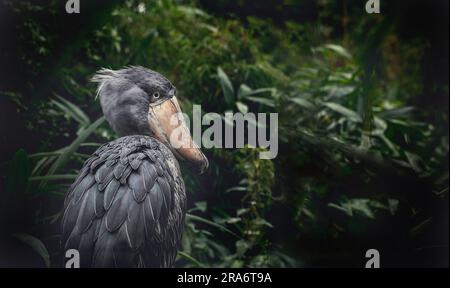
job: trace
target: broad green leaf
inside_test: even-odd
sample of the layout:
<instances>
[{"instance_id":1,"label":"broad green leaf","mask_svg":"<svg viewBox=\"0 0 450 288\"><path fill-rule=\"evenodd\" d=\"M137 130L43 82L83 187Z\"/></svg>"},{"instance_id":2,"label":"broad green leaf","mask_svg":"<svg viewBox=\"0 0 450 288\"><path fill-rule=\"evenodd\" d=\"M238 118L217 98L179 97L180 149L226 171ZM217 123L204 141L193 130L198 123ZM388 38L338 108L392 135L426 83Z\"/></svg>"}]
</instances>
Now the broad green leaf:
<instances>
[{"instance_id":1,"label":"broad green leaf","mask_svg":"<svg viewBox=\"0 0 450 288\"><path fill-rule=\"evenodd\" d=\"M223 226L214 222L198 216L192 214L186 213L186 219L202 222L206 224L208 224L219 229L232 235L238 238L240 238L239 236L230 230Z\"/></svg>"},{"instance_id":2,"label":"broad green leaf","mask_svg":"<svg viewBox=\"0 0 450 288\"><path fill-rule=\"evenodd\" d=\"M267 106L271 107L275 107L275 104L273 100L265 98L252 96L247 96L246 99L251 101L254 102Z\"/></svg>"},{"instance_id":3,"label":"broad green leaf","mask_svg":"<svg viewBox=\"0 0 450 288\"><path fill-rule=\"evenodd\" d=\"M344 58L351 59L352 57L350 53L349 53L347 49L342 46L334 44L325 44L324 47L336 53L341 56L346 57Z\"/></svg>"},{"instance_id":4,"label":"broad green leaf","mask_svg":"<svg viewBox=\"0 0 450 288\"><path fill-rule=\"evenodd\" d=\"M226 223L230 224L234 224L240 222L242 219L239 217L231 217L227 219L226 222Z\"/></svg>"},{"instance_id":5,"label":"broad green leaf","mask_svg":"<svg viewBox=\"0 0 450 288\"><path fill-rule=\"evenodd\" d=\"M184 13L186 15L191 17L196 16L207 18L208 18L212 17L204 11L200 9L197 8L184 5L177 5L176 7L179 11Z\"/></svg>"},{"instance_id":6,"label":"broad green leaf","mask_svg":"<svg viewBox=\"0 0 450 288\"><path fill-rule=\"evenodd\" d=\"M404 151L406 157L411 167L415 172L419 173L423 172L423 160L417 155L413 153L406 151Z\"/></svg>"},{"instance_id":7,"label":"broad green leaf","mask_svg":"<svg viewBox=\"0 0 450 288\"><path fill-rule=\"evenodd\" d=\"M199 211L204 212L206 211L207 207L207 202L203 201L199 201L201 202L197 202L195 203L196 209L197 207Z\"/></svg>"},{"instance_id":8,"label":"broad green leaf","mask_svg":"<svg viewBox=\"0 0 450 288\"><path fill-rule=\"evenodd\" d=\"M386 131L388 126L387 125L386 121L378 117L374 117L374 121L375 129L374 128L371 132L371 135L375 136L376 135L383 135L385 131Z\"/></svg>"},{"instance_id":9,"label":"broad green leaf","mask_svg":"<svg viewBox=\"0 0 450 288\"><path fill-rule=\"evenodd\" d=\"M57 96L60 101L66 106L68 111L70 111L70 112L74 119L79 119L80 124L81 124L84 126L88 126L90 123L91 122L88 116L76 105L71 102L60 96Z\"/></svg>"},{"instance_id":10,"label":"broad green leaf","mask_svg":"<svg viewBox=\"0 0 450 288\"><path fill-rule=\"evenodd\" d=\"M248 106L245 104L239 101L237 101L236 104L238 111L244 114L248 112Z\"/></svg>"},{"instance_id":11,"label":"broad green leaf","mask_svg":"<svg viewBox=\"0 0 450 288\"><path fill-rule=\"evenodd\" d=\"M246 96L247 96L248 94L249 96L252 91L252 89L248 86L245 84L241 84L238 90L237 98L240 99L241 99Z\"/></svg>"},{"instance_id":12,"label":"broad green leaf","mask_svg":"<svg viewBox=\"0 0 450 288\"><path fill-rule=\"evenodd\" d=\"M407 117L411 115L415 110L415 108L413 107L401 107L403 108L394 109L383 111L378 114L378 116L384 119L391 119Z\"/></svg>"},{"instance_id":13,"label":"broad green leaf","mask_svg":"<svg viewBox=\"0 0 450 288\"><path fill-rule=\"evenodd\" d=\"M276 91L276 89L274 88L264 88L252 89L248 86L244 84L242 84L239 89L238 92L238 99L246 98L246 97L254 95L266 93L271 93L269 94L274 95Z\"/></svg>"},{"instance_id":14,"label":"broad green leaf","mask_svg":"<svg viewBox=\"0 0 450 288\"><path fill-rule=\"evenodd\" d=\"M313 104L309 101L303 98L297 97L292 97L294 98L289 98L290 101L300 106L309 110L311 110L315 108L314 104Z\"/></svg>"},{"instance_id":15,"label":"broad green leaf","mask_svg":"<svg viewBox=\"0 0 450 288\"><path fill-rule=\"evenodd\" d=\"M103 145L102 143L86 142L84 143L83 143L79 146L84 147L95 147L97 148L101 146L102 145Z\"/></svg>"},{"instance_id":16,"label":"broad green leaf","mask_svg":"<svg viewBox=\"0 0 450 288\"><path fill-rule=\"evenodd\" d=\"M352 86L329 85L328 85L327 85L323 87L319 90L326 92L327 93L329 97L341 98L348 95L352 93L356 90L356 87Z\"/></svg>"},{"instance_id":17,"label":"broad green leaf","mask_svg":"<svg viewBox=\"0 0 450 288\"><path fill-rule=\"evenodd\" d=\"M226 73L221 69L223 68L218 67L217 69L217 73L222 89L225 98L225 102L229 105L231 106L234 102L234 89L232 84Z\"/></svg>"},{"instance_id":18,"label":"broad green leaf","mask_svg":"<svg viewBox=\"0 0 450 288\"><path fill-rule=\"evenodd\" d=\"M250 247L249 243L247 241L243 240L240 240L235 243L236 247L236 253L239 255L243 255Z\"/></svg>"},{"instance_id":19,"label":"broad green leaf","mask_svg":"<svg viewBox=\"0 0 450 288\"><path fill-rule=\"evenodd\" d=\"M48 250L42 242L42 241L35 237L31 235L22 233L16 233L18 234L13 234L13 236L25 244L29 246L37 253L41 256L44 261L46 267L50 267L50 258Z\"/></svg>"},{"instance_id":20,"label":"broad green leaf","mask_svg":"<svg viewBox=\"0 0 450 288\"><path fill-rule=\"evenodd\" d=\"M375 215L371 207L373 207L374 203L370 202L373 200L367 199L351 199L343 202L339 205L334 203L329 203L328 206L334 208L335 208L344 212L350 216L353 216L355 211L362 215L368 218L373 219L375 218Z\"/></svg>"},{"instance_id":21,"label":"broad green leaf","mask_svg":"<svg viewBox=\"0 0 450 288\"><path fill-rule=\"evenodd\" d=\"M410 233L411 237L416 237L422 233L429 224L431 222L432 218L433 217L430 217L425 220L421 222L415 226L410 230Z\"/></svg>"},{"instance_id":22,"label":"broad green leaf","mask_svg":"<svg viewBox=\"0 0 450 288\"><path fill-rule=\"evenodd\" d=\"M325 102L324 105L330 109L336 112L341 114L346 117L350 120L356 122L362 122L361 116L356 113L356 112L345 107L339 104L331 102Z\"/></svg>"},{"instance_id":23,"label":"broad green leaf","mask_svg":"<svg viewBox=\"0 0 450 288\"><path fill-rule=\"evenodd\" d=\"M266 220L262 218L257 219L255 220L255 224L258 225L266 226L270 228L273 228L273 225L269 222Z\"/></svg>"},{"instance_id":24,"label":"broad green leaf","mask_svg":"<svg viewBox=\"0 0 450 288\"><path fill-rule=\"evenodd\" d=\"M52 152L42 152L29 155L30 158L40 158L44 157L57 156L61 155L61 153L65 150L63 149L61 150L60 150Z\"/></svg>"},{"instance_id":25,"label":"broad green leaf","mask_svg":"<svg viewBox=\"0 0 450 288\"><path fill-rule=\"evenodd\" d=\"M248 212L250 210L247 208L242 208L238 210L237 209L236 215L239 216L240 216Z\"/></svg>"},{"instance_id":26,"label":"broad green leaf","mask_svg":"<svg viewBox=\"0 0 450 288\"><path fill-rule=\"evenodd\" d=\"M395 215L398 209L399 203L400 203L399 200L395 199L388 199L388 204L389 210L391 214L391 215Z\"/></svg>"},{"instance_id":27,"label":"broad green leaf","mask_svg":"<svg viewBox=\"0 0 450 288\"><path fill-rule=\"evenodd\" d=\"M46 176L52 175L64 166L78 149L81 144L82 143L105 121L105 117L101 117L98 119L88 127L72 142L57 159L50 168ZM45 179L40 185L45 185L46 181Z\"/></svg>"},{"instance_id":28,"label":"broad green leaf","mask_svg":"<svg viewBox=\"0 0 450 288\"><path fill-rule=\"evenodd\" d=\"M235 186L237 187L233 187L226 190L225 193L231 192L246 191L247 191L247 188L245 187L239 186Z\"/></svg>"},{"instance_id":29,"label":"broad green leaf","mask_svg":"<svg viewBox=\"0 0 450 288\"><path fill-rule=\"evenodd\" d=\"M206 266L193 257L187 253L180 251L178 251L178 254L179 256L188 260L195 265L202 268L206 267Z\"/></svg>"},{"instance_id":30,"label":"broad green leaf","mask_svg":"<svg viewBox=\"0 0 450 288\"><path fill-rule=\"evenodd\" d=\"M33 175L38 175L46 168L50 166L57 158L57 156L51 156L49 157L44 157L38 161L33 169L32 174Z\"/></svg>"}]
</instances>

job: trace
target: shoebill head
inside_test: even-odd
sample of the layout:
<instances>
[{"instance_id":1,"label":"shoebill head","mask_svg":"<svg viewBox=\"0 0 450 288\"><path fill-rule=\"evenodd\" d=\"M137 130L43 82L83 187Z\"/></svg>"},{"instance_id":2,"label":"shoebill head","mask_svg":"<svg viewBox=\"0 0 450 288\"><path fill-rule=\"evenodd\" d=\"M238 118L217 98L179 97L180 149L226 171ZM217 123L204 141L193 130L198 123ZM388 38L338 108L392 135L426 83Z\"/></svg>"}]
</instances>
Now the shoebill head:
<instances>
[{"instance_id":1,"label":"shoebill head","mask_svg":"<svg viewBox=\"0 0 450 288\"><path fill-rule=\"evenodd\" d=\"M169 80L157 72L137 65L118 70L102 69L97 72L91 81L99 83L97 93L100 99L101 106L106 119L114 131L121 136L132 135L147 135L157 139L169 148L180 161L186 162L197 169L202 173L208 166L208 160L193 140L182 116L176 95L176 88Z\"/></svg>"}]
</instances>

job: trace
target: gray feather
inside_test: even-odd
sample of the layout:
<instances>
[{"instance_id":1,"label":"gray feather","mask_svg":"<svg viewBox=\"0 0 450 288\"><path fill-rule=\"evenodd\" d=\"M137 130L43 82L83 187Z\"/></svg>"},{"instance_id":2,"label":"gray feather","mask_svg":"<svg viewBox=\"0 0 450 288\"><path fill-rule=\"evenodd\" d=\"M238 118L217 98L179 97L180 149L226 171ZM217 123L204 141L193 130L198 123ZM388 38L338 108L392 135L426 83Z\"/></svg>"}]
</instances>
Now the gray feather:
<instances>
[{"instance_id":1,"label":"gray feather","mask_svg":"<svg viewBox=\"0 0 450 288\"><path fill-rule=\"evenodd\" d=\"M80 212L78 216L77 223L77 227L80 232L84 232L88 229L92 222L95 217L95 201L96 195L97 189L96 191L96 186L92 186L85 194L85 195L81 203L80 202L81 206L79 210Z\"/></svg>"},{"instance_id":2,"label":"gray feather","mask_svg":"<svg viewBox=\"0 0 450 288\"><path fill-rule=\"evenodd\" d=\"M110 206L112 201L116 194L121 184L120 183L120 182L114 179L110 181L104 192L104 209L107 210L108 210Z\"/></svg>"},{"instance_id":3,"label":"gray feather","mask_svg":"<svg viewBox=\"0 0 450 288\"><path fill-rule=\"evenodd\" d=\"M113 232L117 230L123 224L126 219L128 211L128 206L130 201L134 201L132 198L132 193L130 189L124 189L123 195L117 195L116 199L114 199L113 203L108 211L106 215L106 226L109 232Z\"/></svg>"},{"instance_id":4,"label":"gray feather","mask_svg":"<svg viewBox=\"0 0 450 288\"><path fill-rule=\"evenodd\" d=\"M165 202L167 206L165 207L166 211L170 211L169 210L172 206L172 200L171 189L167 181L167 180L164 179L166 178L158 177L157 181L160 186L162 193L164 197Z\"/></svg>"},{"instance_id":5,"label":"gray feather","mask_svg":"<svg viewBox=\"0 0 450 288\"><path fill-rule=\"evenodd\" d=\"M160 144L154 139L144 136L127 136L102 146L86 162L77 178L70 188L66 197L62 225L62 243L65 248L80 249L82 267L165 267L173 265L182 235L185 204L184 184L177 171L168 170L165 157L173 157L172 153L162 153ZM176 179L173 175L178 175Z\"/></svg>"},{"instance_id":6,"label":"gray feather","mask_svg":"<svg viewBox=\"0 0 450 288\"><path fill-rule=\"evenodd\" d=\"M84 177L84 179L74 188L73 192L74 196L74 203L78 203L84 195L84 194L90 187L94 185L95 181L94 177L91 175L89 174Z\"/></svg>"},{"instance_id":7,"label":"gray feather","mask_svg":"<svg viewBox=\"0 0 450 288\"><path fill-rule=\"evenodd\" d=\"M135 249L140 248L143 243L145 237L145 233L144 218L142 217L143 203L131 202L129 208L128 213L128 217L126 223L126 227L128 234L129 240L131 247Z\"/></svg>"},{"instance_id":8,"label":"gray feather","mask_svg":"<svg viewBox=\"0 0 450 288\"><path fill-rule=\"evenodd\" d=\"M149 193L150 202L152 207L152 210L154 214L156 220L158 221L160 217L164 199L163 198L162 193L160 187L158 183L155 183Z\"/></svg>"},{"instance_id":9,"label":"gray feather","mask_svg":"<svg viewBox=\"0 0 450 288\"><path fill-rule=\"evenodd\" d=\"M118 180L120 179L127 166L120 163L119 163L115 166L114 171L114 177Z\"/></svg>"}]
</instances>

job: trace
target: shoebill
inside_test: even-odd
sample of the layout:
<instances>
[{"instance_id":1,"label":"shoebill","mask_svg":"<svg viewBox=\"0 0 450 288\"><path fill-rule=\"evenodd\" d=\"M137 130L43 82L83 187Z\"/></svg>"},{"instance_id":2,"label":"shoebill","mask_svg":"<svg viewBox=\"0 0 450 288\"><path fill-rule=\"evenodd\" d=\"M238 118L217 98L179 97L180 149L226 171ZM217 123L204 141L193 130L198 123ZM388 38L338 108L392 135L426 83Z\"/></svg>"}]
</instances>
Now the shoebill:
<instances>
[{"instance_id":1,"label":"shoebill","mask_svg":"<svg viewBox=\"0 0 450 288\"><path fill-rule=\"evenodd\" d=\"M182 117L176 94L176 89L170 81L157 72L141 67L132 66L119 70L102 69L93 77L93 81L98 83L98 94L104 115L111 128L121 137L100 147L84 164L78 176L66 195L62 223L62 245L65 251L72 249L79 250L81 267L173 267L183 232L186 207L186 196L184 183L180 171L178 160L186 162L190 168L202 173L208 166L208 160L193 141ZM188 132L180 137L170 137L175 130Z\"/></svg>"}]
</instances>

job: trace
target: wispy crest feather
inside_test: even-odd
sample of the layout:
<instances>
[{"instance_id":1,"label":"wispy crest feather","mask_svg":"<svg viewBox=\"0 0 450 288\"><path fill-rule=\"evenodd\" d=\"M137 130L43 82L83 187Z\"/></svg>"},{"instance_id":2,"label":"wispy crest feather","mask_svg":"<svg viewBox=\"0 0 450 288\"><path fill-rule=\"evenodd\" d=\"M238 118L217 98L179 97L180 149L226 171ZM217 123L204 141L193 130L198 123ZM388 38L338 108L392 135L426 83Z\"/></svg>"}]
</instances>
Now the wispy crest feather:
<instances>
[{"instance_id":1,"label":"wispy crest feather","mask_svg":"<svg viewBox=\"0 0 450 288\"><path fill-rule=\"evenodd\" d=\"M120 70L114 70L106 68L101 68L103 69L98 70L95 75L91 78L91 82L99 83L97 89L96 94L96 98L98 97L102 89L106 83L107 81L119 78L120 76Z\"/></svg>"},{"instance_id":2,"label":"wispy crest feather","mask_svg":"<svg viewBox=\"0 0 450 288\"><path fill-rule=\"evenodd\" d=\"M130 65L118 70L114 70L106 68L103 68L97 71L91 79L92 83L93 82L99 83L97 89L96 97L99 96L104 86L108 81L113 80L122 79L126 79L136 84L145 80L153 83L154 85L163 87L163 86L174 89L176 88L171 84L169 80L157 72L150 69L139 66Z\"/></svg>"}]
</instances>

